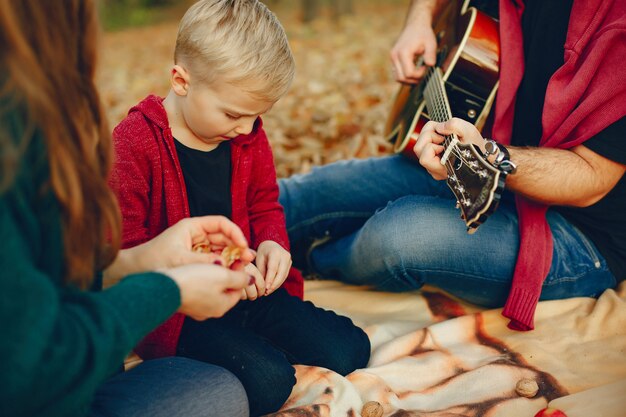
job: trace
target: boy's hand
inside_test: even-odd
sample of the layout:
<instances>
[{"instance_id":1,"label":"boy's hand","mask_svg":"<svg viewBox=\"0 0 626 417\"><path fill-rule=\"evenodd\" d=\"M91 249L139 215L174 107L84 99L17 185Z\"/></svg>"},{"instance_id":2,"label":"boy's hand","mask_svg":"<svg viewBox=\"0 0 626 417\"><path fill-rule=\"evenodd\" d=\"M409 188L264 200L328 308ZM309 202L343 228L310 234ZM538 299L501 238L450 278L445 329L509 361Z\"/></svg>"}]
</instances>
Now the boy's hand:
<instances>
[{"instance_id":1,"label":"boy's hand","mask_svg":"<svg viewBox=\"0 0 626 417\"><path fill-rule=\"evenodd\" d=\"M287 277L292 264L290 253L277 243L273 241L268 240L261 243L257 250L256 266L260 272L265 278L265 295L268 295L280 287Z\"/></svg>"},{"instance_id":2,"label":"boy's hand","mask_svg":"<svg viewBox=\"0 0 626 417\"><path fill-rule=\"evenodd\" d=\"M254 278L254 282L245 287L242 293L241 298L243 300L254 300L266 294L266 285L263 276L259 270L254 264L251 263L245 266L244 271L250 276Z\"/></svg>"}]
</instances>

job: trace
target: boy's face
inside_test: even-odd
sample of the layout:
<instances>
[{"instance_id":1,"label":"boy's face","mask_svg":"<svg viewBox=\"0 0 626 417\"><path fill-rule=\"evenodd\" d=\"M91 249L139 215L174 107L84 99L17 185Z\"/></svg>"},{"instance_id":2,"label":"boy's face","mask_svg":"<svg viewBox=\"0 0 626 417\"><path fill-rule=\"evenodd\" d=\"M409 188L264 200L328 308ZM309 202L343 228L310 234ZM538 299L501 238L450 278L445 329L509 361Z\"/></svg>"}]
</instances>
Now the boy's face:
<instances>
[{"instance_id":1,"label":"boy's face","mask_svg":"<svg viewBox=\"0 0 626 417\"><path fill-rule=\"evenodd\" d=\"M274 103L257 99L240 87L218 80L208 85L200 83L187 84L186 95L182 101L182 115L188 128L198 139L207 144L215 144L232 139L239 135L245 135L251 132L257 118L271 109Z\"/></svg>"}]
</instances>

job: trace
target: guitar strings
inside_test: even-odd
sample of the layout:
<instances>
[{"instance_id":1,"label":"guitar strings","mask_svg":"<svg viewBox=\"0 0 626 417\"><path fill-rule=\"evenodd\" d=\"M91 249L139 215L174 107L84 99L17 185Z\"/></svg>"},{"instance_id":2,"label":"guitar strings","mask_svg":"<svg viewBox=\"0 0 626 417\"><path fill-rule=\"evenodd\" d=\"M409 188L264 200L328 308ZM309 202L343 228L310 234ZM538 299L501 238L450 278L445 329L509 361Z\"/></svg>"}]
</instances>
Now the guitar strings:
<instances>
[{"instance_id":1,"label":"guitar strings","mask_svg":"<svg viewBox=\"0 0 626 417\"><path fill-rule=\"evenodd\" d=\"M452 116L449 108L445 99L445 91L442 91L443 87L443 82L440 71L434 71L436 79L435 87L437 88L437 93L435 96L435 112L440 121L444 121L450 119ZM463 163L473 172L475 173L475 171L464 156L460 152L458 146L454 142L450 153L457 157ZM449 147L451 143L451 139L447 135L445 142Z\"/></svg>"},{"instance_id":2,"label":"guitar strings","mask_svg":"<svg viewBox=\"0 0 626 417\"><path fill-rule=\"evenodd\" d=\"M426 103L432 120L439 121L446 121L452 117L444 97L445 91L442 91L443 83L440 72L431 66L426 76L426 84L424 92L425 97L427 95L429 99ZM473 172L476 172L468 162L466 158L460 153L460 150L456 144L453 144L450 153L460 160L463 163ZM445 164L448 171L452 173L455 172L449 157ZM446 147L452 144L451 136L444 137L444 144ZM433 104L432 110L428 104ZM433 92L434 87L438 90ZM432 76L436 79L431 80Z\"/></svg>"},{"instance_id":3,"label":"guitar strings","mask_svg":"<svg viewBox=\"0 0 626 417\"><path fill-rule=\"evenodd\" d=\"M449 108L445 99L445 90L442 92L443 82L439 71L432 69L427 76L427 82L424 93L428 99L426 103L432 120L445 121L451 118L451 113ZM456 143L452 145L450 153L460 160L471 171L475 173L474 169L469 164L465 158L460 153ZM455 171L452 165L452 161L449 157L445 164L449 177L456 178ZM468 197L464 189L455 187L462 197L458 199L466 202ZM444 137L444 144L448 146L452 144L451 136ZM435 88L437 89L436 94L431 91ZM432 109L427 105L432 103ZM434 76L434 80L429 79ZM436 86L431 85L436 82Z\"/></svg>"}]
</instances>

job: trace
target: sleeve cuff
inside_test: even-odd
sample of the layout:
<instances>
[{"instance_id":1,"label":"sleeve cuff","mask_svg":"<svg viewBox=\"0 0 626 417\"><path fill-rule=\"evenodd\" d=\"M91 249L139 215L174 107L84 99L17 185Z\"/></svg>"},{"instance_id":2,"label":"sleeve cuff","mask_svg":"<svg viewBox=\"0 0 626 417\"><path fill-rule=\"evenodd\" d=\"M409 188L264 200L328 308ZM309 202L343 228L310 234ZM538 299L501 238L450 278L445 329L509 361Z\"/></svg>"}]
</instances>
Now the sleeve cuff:
<instances>
[{"instance_id":1,"label":"sleeve cuff","mask_svg":"<svg viewBox=\"0 0 626 417\"><path fill-rule=\"evenodd\" d=\"M534 314L538 303L539 295L518 288L516 288L511 290L506 304L501 314L511 320L508 326L511 330L525 331L534 330Z\"/></svg>"},{"instance_id":2,"label":"sleeve cuff","mask_svg":"<svg viewBox=\"0 0 626 417\"><path fill-rule=\"evenodd\" d=\"M103 295L111 305L115 306L115 311L123 312L123 319L126 324L129 335L136 343L162 323L174 313L180 305L180 292L176 283L169 277L160 273L151 272L131 275L125 278L118 284L104 291Z\"/></svg>"}]
</instances>

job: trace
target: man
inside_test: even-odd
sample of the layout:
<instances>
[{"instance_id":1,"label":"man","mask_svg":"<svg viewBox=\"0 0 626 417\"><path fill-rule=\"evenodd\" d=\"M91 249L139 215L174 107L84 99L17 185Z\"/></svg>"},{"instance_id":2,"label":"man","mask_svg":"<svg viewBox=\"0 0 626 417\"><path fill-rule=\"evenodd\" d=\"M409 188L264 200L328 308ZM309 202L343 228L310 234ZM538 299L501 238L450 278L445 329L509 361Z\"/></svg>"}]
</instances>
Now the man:
<instances>
[{"instance_id":1,"label":"man","mask_svg":"<svg viewBox=\"0 0 626 417\"><path fill-rule=\"evenodd\" d=\"M474 126L457 118L441 124L428 123L422 130L414 150L422 167L398 156L337 163L280 182L281 197L294 250L305 251L312 238L318 239L308 255L308 268L324 276L396 291L415 289L428 282L480 306L504 307L503 314L511 319L510 328L530 331L537 300L598 295L626 277L626 223L621 214L626 212L626 73L621 66L626 56L626 0L580 0L540 1L501 0L499 5L501 49L500 85L496 100L494 125L490 136L498 142L488 160L505 158L517 167L508 177L500 206L473 236L467 234L454 205L454 197L443 180L448 173L441 164L442 136L455 132L462 142L474 143L484 152L486 142ZM415 68L416 59L423 54L425 65L434 65L436 44L431 21L444 1L413 0L405 26L391 52L395 78L401 82L418 82L424 74L424 67ZM294 260L302 259L302 254L295 253Z\"/></svg>"}]
</instances>

